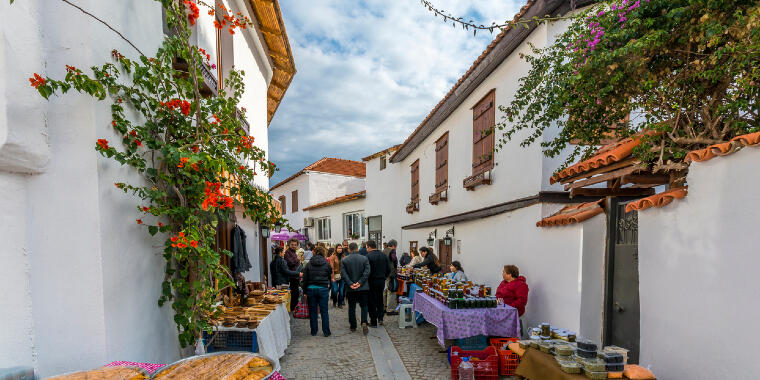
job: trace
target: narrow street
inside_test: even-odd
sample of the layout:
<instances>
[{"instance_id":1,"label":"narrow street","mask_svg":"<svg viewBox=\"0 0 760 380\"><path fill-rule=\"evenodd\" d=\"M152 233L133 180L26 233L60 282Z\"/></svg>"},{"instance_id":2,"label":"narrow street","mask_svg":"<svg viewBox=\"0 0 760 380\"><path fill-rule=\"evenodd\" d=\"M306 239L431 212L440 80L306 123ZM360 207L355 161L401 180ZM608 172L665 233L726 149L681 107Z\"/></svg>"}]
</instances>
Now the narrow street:
<instances>
[{"instance_id":1,"label":"narrow street","mask_svg":"<svg viewBox=\"0 0 760 380\"><path fill-rule=\"evenodd\" d=\"M290 380L373 379L450 379L451 376L445 353L441 353L436 339L431 339L435 334L435 327L426 323L416 328L398 329L398 316L386 316L385 325L372 328L367 336L362 335L361 329L354 333L350 332L347 315L347 306L342 309L330 307L330 325L333 334L326 339L321 333L314 337L310 335L308 319L291 319L292 339L285 356L281 359L282 375Z\"/></svg>"}]
</instances>

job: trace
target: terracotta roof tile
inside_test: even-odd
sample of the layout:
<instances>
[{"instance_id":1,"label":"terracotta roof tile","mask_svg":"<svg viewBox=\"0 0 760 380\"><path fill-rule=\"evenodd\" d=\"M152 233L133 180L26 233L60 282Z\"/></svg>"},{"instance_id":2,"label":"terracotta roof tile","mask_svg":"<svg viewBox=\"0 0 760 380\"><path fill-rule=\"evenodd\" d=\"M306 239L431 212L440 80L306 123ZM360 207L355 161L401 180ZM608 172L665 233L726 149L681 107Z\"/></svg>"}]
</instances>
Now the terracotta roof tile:
<instances>
[{"instance_id":1,"label":"terracotta roof tile","mask_svg":"<svg viewBox=\"0 0 760 380\"><path fill-rule=\"evenodd\" d=\"M372 154L366 157L362 158L362 161L368 161L378 157L384 155L394 152L400 148L402 144L398 144L388 148Z\"/></svg>"},{"instance_id":2,"label":"terracotta roof tile","mask_svg":"<svg viewBox=\"0 0 760 380\"><path fill-rule=\"evenodd\" d=\"M735 152L747 146L756 146L760 145L760 132L756 132L735 137L731 141L723 143L715 144L703 149L693 151L687 154L685 161L690 162L694 161L699 162L706 161L718 156L724 156Z\"/></svg>"},{"instance_id":3,"label":"terracotta roof tile","mask_svg":"<svg viewBox=\"0 0 760 380\"><path fill-rule=\"evenodd\" d=\"M642 137L654 134L658 132L648 132L640 133L611 144L606 145L598 149L593 156L583 161L577 163L553 175L550 179L550 183L553 184L563 179L587 172L617 162L621 161L631 155L634 148L642 143Z\"/></svg>"},{"instance_id":4,"label":"terracotta roof tile","mask_svg":"<svg viewBox=\"0 0 760 380\"><path fill-rule=\"evenodd\" d=\"M360 199L366 197L366 190L363 191L343 196L324 202L320 203L307 207L303 209L304 211L316 209L347 202L354 200Z\"/></svg>"},{"instance_id":5,"label":"terracotta roof tile","mask_svg":"<svg viewBox=\"0 0 760 380\"><path fill-rule=\"evenodd\" d=\"M335 158L322 158L280 182L270 188L270 192L276 188L281 186L297 177L307 171L311 171L335 174L364 178L366 175L366 166L364 162Z\"/></svg>"},{"instance_id":6,"label":"terracotta roof tile","mask_svg":"<svg viewBox=\"0 0 760 380\"><path fill-rule=\"evenodd\" d=\"M603 199L597 201L570 205L563 207L560 211L549 217L543 219L536 223L536 227L545 227L566 225L579 223L591 218L604 212L602 205Z\"/></svg>"},{"instance_id":7,"label":"terracotta roof tile","mask_svg":"<svg viewBox=\"0 0 760 380\"><path fill-rule=\"evenodd\" d=\"M625 211L630 212L634 210L644 210L653 207L662 207L671 203L675 199L681 199L686 196L688 187L681 187L679 188L671 189L658 194L657 194L631 202L626 206Z\"/></svg>"},{"instance_id":8,"label":"terracotta roof tile","mask_svg":"<svg viewBox=\"0 0 760 380\"><path fill-rule=\"evenodd\" d=\"M451 97L462 83L472 74L475 69L491 52L495 47L513 27L510 25L501 31L474 62L470 67L459 79L450 90L429 113L426 117L399 147L399 150L409 143L414 136L419 132L426 123L438 110L446 101L450 97ZM536 2L536 0L528 0L527 2L514 17L513 20L515 22L521 19L525 14ZM391 162L398 153L398 149L391 158Z\"/></svg>"}]
</instances>

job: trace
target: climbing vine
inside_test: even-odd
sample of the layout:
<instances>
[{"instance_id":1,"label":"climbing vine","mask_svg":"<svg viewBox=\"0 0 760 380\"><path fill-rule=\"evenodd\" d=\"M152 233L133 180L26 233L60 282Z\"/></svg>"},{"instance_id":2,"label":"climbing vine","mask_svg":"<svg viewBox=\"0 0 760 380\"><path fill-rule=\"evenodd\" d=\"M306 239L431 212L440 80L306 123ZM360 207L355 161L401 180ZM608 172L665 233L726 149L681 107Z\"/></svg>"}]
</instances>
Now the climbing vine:
<instances>
[{"instance_id":1,"label":"climbing vine","mask_svg":"<svg viewBox=\"0 0 760 380\"><path fill-rule=\"evenodd\" d=\"M499 108L506 114L496 127L503 132L499 142L502 146L522 130L530 133L520 135L524 146L539 141L547 156L556 156L571 148L572 153L564 164L572 163L579 155L588 156L595 146L610 138L630 135L643 130L651 131L633 154L651 165L654 170L686 169L683 159L688 151L729 140L737 135L760 130L760 3L755 0L719 1L707 0L616 0L600 2L575 17L568 30L557 38L556 43L544 49L533 48L532 54L523 56L531 66L529 74L520 80L520 87L510 103ZM548 134L556 126L560 132Z\"/></svg>"},{"instance_id":2,"label":"climbing vine","mask_svg":"<svg viewBox=\"0 0 760 380\"><path fill-rule=\"evenodd\" d=\"M90 72L67 64L65 78L55 79L35 73L28 81L45 99L74 90L111 103L111 127L122 137L117 143L100 137L94 144L94 149L103 156L134 169L144 180L137 182L115 182L115 189L138 198L137 210L142 215L132 222L145 228L147 234L165 236L163 255L166 260L165 278L158 301L160 307L170 302L182 347L193 344L203 331L210 331L209 317L218 313L216 305L219 289L232 285L231 273L221 263L222 255L232 256L230 251L216 249L217 222L228 220L239 204L244 216L264 225L285 222L277 212L270 196L253 184L255 176L272 176L276 166L266 159L266 152L254 145L255 140L242 129L246 109L238 107L244 88L242 71L232 70L226 74L218 96L202 97L203 70L215 70L208 53L189 42L192 27L199 17L199 5L207 7L210 15L223 11L215 26L232 34L251 25L249 19L241 14L233 14L220 4L213 6L196 1L158 0L165 7L167 23L172 32L164 40L154 57L141 56L132 60L114 49L110 62L90 68Z\"/></svg>"}]
</instances>

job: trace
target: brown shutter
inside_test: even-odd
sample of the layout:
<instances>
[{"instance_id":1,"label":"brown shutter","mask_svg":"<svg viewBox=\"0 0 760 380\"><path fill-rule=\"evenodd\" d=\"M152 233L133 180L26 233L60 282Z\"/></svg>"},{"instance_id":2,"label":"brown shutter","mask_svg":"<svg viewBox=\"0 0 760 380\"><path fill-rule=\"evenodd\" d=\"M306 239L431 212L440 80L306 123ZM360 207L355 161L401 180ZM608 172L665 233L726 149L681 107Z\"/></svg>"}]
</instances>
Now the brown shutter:
<instances>
[{"instance_id":1,"label":"brown shutter","mask_svg":"<svg viewBox=\"0 0 760 380\"><path fill-rule=\"evenodd\" d=\"M298 211L298 190L294 190L293 192L292 190L292 197L291 206L292 212L294 212Z\"/></svg>"},{"instance_id":2,"label":"brown shutter","mask_svg":"<svg viewBox=\"0 0 760 380\"><path fill-rule=\"evenodd\" d=\"M419 200L419 160L416 160L411 166L411 201L415 201Z\"/></svg>"},{"instance_id":3,"label":"brown shutter","mask_svg":"<svg viewBox=\"0 0 760 380\"><path fill-rule=\"evenodd\" d=\"M495 124L495 114L494 91L490 91L473 109L473 169L472 174L476 175L493 168L493 160L495 140L495 135L492 130Z\"/></svg>"},{"instance_id":4,"label":"brown shutter","mask_svg":"<svg viewBox=\"0 0 760 380\"><path fill-rule=\"evenodd\" d=\"M283 215L286 214L286 197L283 195L279 197L279 200L281 204L282 212Z\"/></svg>"},{"instance_id":5,"label":"brown shutter","mask_svg":"<svg viewBox=\"0 0 760 380\"><path fill-rule=\"evenodd\" d=\"M436 142L436 173L435 192L439 193L447 188L448 184L448 131Z\"/></svg>"}]
</instances>

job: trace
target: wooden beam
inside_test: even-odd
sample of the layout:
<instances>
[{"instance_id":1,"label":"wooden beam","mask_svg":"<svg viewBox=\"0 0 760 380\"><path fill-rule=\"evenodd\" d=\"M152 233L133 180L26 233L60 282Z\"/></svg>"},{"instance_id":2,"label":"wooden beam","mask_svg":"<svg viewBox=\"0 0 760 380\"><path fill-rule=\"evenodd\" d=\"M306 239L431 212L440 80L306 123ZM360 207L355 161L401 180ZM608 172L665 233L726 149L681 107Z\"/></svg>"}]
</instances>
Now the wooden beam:
<instances>
[{"instance_id":1,"label":"wooden beam","mask_svg":"<svg viewBox=\"0 0 760 380\"><path fill-rule=\"evenodd\" d=\"M584 187L586 186L603 182L633 173L642 169L637 165L627 167L583 180L572 183L565 186L565 190Z\"/></svg>"},{"instance_id":2,"label":"wooden beam","mask_svg":"<svg viewBox=\"0 0 760 380\"><path fill-rule=\"evenodd\" d=\"M283 60L290 61L289 57L283 55L270 49L269 51L270 55L274 58L282 59Z\"/></svg>"},{"instance_id":3,"label":"wooden beam","mask_svg":"<svg viewBox=\"0 0 760 380\"><path fill-rule=\"evenodd\" d=\"M278 82L274 80L273 79L270 83L271 85L280 89L283 91L286 91L287 87L285 85L281 84Z\"/></svg>"},{"instance_id":4,"label":"wooden beam","mask_svg":"<svg viewBox=\"0 0 760 380\"><path fill-rule=\"evenodd\" d=\"M260 25L260 30L264 33L265 33L277 36L281 36L282 34L281 32L271 28L267 27L263 25Z\"/></svg>"},{"instance_id":5,"label":"wooden beam","mask_svg":"<svg viewBox=\"0 0 760 380\"><path fill-rule=\"evenodd\" d=\"M592 196L596 197L615 196L648 196L654 194L654 189L650 188L632 188L620 188L616 189L604 188L577 188L570 191L570 197L581 196Z\"/></svg>"},{"instance_id":6,"label":"wooden beam","mask_svg":"<svg viewBox=\"0 0 760 380\"><path fill-rule=\"evenodd\" d=\"M630 174L622 177L623 184L629 184L627 183L638 184L653 184L657 185L669 183L671 177L667 174Z\"/></svg>"},{"instance_id":7,"label":"wooden beam","mask_svg":"<svg viewBox=\"0 0 760 380\"><path fill-rule=\"evenodd\" d=\"M559 183L565 184L576 181L581 179L588 178L600 174L624 167L638 164L640 161L635 158L631 158L621 161L602 167L596 169L588 172L578 174L573 176L560 179Z\"/></svg>"}]
</instances>

